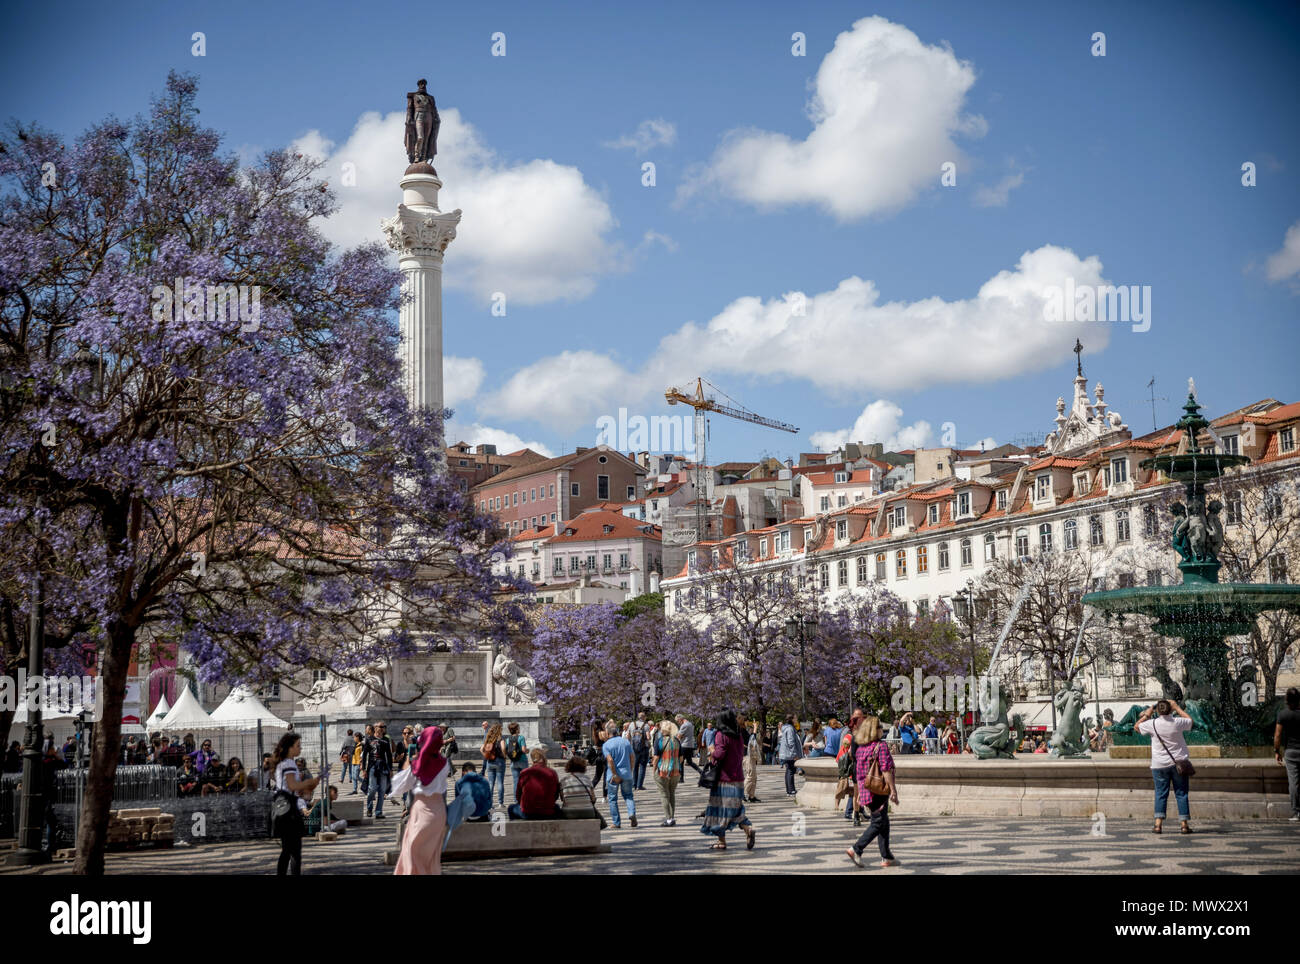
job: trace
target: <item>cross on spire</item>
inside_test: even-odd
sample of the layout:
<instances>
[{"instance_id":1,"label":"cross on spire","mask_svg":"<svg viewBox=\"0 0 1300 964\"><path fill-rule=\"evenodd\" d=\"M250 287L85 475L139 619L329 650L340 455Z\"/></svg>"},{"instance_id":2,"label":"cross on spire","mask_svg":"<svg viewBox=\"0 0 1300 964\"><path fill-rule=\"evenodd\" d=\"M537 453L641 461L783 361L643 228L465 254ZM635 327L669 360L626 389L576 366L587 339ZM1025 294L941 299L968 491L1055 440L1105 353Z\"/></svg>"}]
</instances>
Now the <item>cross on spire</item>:
<instances>
[{"instance_id":1,"label":"cross on spire","mask_svg":"<svg viewBox=\"0 0 1300 964\"><path fill-rule=\"evenodd\" d=\"M1076 337L1076 344L1072 350L1073 350L1076 355L1077 375L1081 377L1082 375L1081 360L1081 354L1083 347L1079 339Z\"/></svg>"}]
</instances>

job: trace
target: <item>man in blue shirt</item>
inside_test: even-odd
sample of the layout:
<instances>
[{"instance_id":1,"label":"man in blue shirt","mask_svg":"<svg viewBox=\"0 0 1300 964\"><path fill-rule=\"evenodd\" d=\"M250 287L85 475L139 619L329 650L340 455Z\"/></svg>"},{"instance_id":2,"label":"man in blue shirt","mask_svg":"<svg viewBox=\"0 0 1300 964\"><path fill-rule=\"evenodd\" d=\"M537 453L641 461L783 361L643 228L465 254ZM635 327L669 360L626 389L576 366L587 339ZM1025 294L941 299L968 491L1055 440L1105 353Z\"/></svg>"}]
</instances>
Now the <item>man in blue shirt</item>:
<instances>
[{"instance_id":1,"label":"man in blue shirt","mask_svg":"<svg viewBox=\"0 0 1300 964\"><path fill-rule=\"evenodd\" d=\"M621 828L621 818L618 801L620 793L626 802L631 826L635 829L637 822L633 792L633 763L635 755L630 741L618 734L607 739L602 748L608 769L607 790L609 807L613 828ZM606 733L616 734L620 733L616 721L610 719L606 725Z\"/></svg>"},{"instance_id":2,"label":"man in blue shirt","mask_svg":"<svg viewBox=\"0 0 1300 964\"><path fill-rule=\"evenodd\" d=\"M462 776L455 784L455 796L459 797L465 793L470 793L474 802L474 809L466 820L478 822L485 821L490 818L492 806L492 793L490 784L478 773L474 763L465 763L462 767Z\"/></svg>"},{"instance_id":3,"label":"man in blue shirt","mask_svg":"<svg viewBox=\"0 0 1300 964\"><path fill-rule=\"evenodd\" d=\"M923 732L924 737L926 742L925 747L926 752L933 753L938 753L938 738L939 734L933 716L929 721Z\"/></svg>"},{"instance_id":4,"label":"man in blue shirt","mask_svg":"<svg viewBox=\"0 0 1300 964\"><path fill-rule=\"evenodd\" d=\"M702 754L707 761L708 755L707 751L711 751L716 733L711 721L707 721L702 732L702 745L706 752Z\"/></svg>"}]
</instances>

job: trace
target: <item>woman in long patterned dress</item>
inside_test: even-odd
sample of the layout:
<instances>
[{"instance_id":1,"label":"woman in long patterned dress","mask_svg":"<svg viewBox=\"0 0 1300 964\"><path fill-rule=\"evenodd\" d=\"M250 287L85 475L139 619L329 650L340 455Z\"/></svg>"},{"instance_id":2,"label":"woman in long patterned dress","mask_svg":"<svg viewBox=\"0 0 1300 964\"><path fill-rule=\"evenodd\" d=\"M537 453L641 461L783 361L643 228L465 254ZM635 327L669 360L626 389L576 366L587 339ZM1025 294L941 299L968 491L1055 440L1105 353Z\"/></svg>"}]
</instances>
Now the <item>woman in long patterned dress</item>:
<instances>
[{"instance_id":1,"label":"woman in long patterned dress","mask_svg":"<svg viewBox=\"0 0 1300 964\"><path fill-rule=\"evenodd\" d=\"M743 828L747 839L746 849L754 849L756 834L745 812L743 762L746 744L740 733L735 711L727 707L716 717L718 726L711 752L711 759L720 766L720 781L711 791L701 832L718 838L709 849L726 850L725 833L733 827Z\"/></svg>"},{"instance_id":2,"label":"woman in long patterned dress","mask_svg":"<svg viewBox=\"0 0 1300 964\"><path fill-rule=\"evenodd\" d=\"M398 780L409 784L412 796L395 875L441 875L441 854L447 823L445 796L449 766L447 759L440 753L444 736L440 728L430 726L420 733L418 754L411 766L399 774ZM393 793L405 792L407 788L395 781Z\"/></svg>"}]
</instances>

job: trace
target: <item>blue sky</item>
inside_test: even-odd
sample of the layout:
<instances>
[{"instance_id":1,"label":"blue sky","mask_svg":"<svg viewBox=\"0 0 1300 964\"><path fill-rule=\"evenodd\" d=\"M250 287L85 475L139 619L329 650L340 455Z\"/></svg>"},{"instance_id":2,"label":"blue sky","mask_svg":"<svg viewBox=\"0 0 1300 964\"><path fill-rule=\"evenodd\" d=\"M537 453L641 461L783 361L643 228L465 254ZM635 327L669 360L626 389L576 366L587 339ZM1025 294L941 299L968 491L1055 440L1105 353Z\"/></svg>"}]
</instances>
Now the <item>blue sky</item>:
<instances>
[{"instance_id":1,"label":"blue sky","mask_svg":"<svg viewBox=\"0 0 1300 964\"><path fill-rule=\"evenodd\" d=\"M1191 375L1211 413L1263 398L1299 399L1300 227L1300 134L1295 103L1300 15L1294 5L1114 4L819 3L809 12L778 3L428 5L315 3L64 4L58 17L30 4L4 11L3 113L74 135L99 117L140 112L173 67L199 75L201 116L241 152L295 143L323 157L332 184L345 160L358 165L358 187L338 187L343 208L330 231L340 243L379 238L377 220L393 213L405 164L397 116L416 77L427 77L444 119L438 159L445 207L463 207L462 231L445 259L444 346L457 432L472 441L534 441L554 452L594 442L599 415L666 413L662 389L702 374L754 411L801 426L798 437L715 418L709 456L718 460L794 454L858 429L898 443L938 442L950 421L959 444L1049 431L1056 397L1070 390L1075 337L1085 342L1085 371L1138 434L1153 427L1146 382L1155 375L1160 424L1173 421ZM1063 277L1151 287L1150 330L1123 323L1046 323L1032 299ZM614 146L648 120L674 135L644 150ZM956 186L940 185L940 164L956 164ZM1243 188L1241 165L1254 162L1258 185ZM506 316L491 315L492 293L506 294ZM1106 56L1091 56L1094 32L1105 32ZM806 35L806 56L791 55L793 33ZM495 31L505 33L506 56L491 56ZM205 34L205 56L191 55L193 32ZM645 161L655 163L655 186L641 184Z\"/></svg>"}]
</instances>

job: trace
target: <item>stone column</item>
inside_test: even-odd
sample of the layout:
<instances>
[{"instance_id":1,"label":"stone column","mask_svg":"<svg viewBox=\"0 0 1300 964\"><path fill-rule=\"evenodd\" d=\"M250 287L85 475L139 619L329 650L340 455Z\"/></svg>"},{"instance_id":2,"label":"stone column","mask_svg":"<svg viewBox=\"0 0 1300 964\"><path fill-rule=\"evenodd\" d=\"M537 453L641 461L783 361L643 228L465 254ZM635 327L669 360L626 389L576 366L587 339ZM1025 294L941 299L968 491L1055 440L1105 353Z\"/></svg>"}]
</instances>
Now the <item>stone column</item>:
<instances>
[{"instance_id":1,"label":"stone column","mask_svg":"<svg viewBox=\"0 0 1300 964\"><path fill-rule=\"evenodd\" d=\"M429 163L412 164L402 179L403 200L395 217L380 222L389 246L398 252L402 281L403 304L400 311L401 345L404 385L411 407L436 412L443 408L442 307L442 266L445 249L455 237L462 213L460 209L445 214L438 209L438 193L442 183Z\"/></svg>"}]
</instances>

